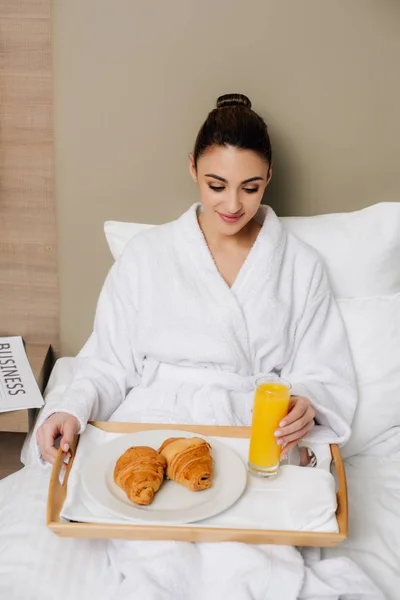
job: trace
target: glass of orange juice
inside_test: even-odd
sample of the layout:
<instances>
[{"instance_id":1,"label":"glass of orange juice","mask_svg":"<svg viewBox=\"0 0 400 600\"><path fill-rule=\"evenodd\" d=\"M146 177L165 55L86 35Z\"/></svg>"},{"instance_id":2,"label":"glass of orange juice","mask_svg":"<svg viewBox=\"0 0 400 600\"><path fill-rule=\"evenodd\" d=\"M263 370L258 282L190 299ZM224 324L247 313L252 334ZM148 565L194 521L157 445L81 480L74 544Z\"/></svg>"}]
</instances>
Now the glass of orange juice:
<instances>
[{"instance_id":1,"label":"glass of orange juice","mask_svg":"<svg viewBox=\"0 0 400 600\"><path fill-rule=\"evenodd\" d=\"M275 375L271 375L257 379L253 410L248 466L250 472L261 477L273 477L277 475L279 470L281 447L278 443L274 433L279 427L281 420L288 414L291 384Z\"/></svg>"}]
</instances>

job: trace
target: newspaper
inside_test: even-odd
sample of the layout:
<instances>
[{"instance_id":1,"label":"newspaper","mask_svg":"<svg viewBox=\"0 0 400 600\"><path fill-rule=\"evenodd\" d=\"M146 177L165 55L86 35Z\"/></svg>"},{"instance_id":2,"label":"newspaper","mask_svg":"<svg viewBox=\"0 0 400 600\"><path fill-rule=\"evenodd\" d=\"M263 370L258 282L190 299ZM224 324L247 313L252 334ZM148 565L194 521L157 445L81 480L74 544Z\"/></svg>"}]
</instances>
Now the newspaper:
<instances>
[{"instance_id":1,"label":"newspaper","mask_svg":"<svg viewBox=\"0 0 400 600\"><path fill-rule=\"evenodd\" d=\"M24 347L22 337L0 337L0 413L31 408L38 408L43 406L44 402L38 386L30 366Z\"/></svg>"}]
</instances>

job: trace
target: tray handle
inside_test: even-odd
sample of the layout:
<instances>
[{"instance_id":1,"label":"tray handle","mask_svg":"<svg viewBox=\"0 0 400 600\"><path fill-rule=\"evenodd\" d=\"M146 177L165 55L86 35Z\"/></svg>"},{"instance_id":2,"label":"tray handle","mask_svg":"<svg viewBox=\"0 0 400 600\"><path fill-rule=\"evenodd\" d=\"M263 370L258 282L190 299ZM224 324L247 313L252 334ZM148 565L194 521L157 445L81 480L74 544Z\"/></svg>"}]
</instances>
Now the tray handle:
<instances>
[{"instance_id":1,"label":"tray handle","mask_svg":"<svg viewBox=\"0 0 400 600\"><path fill-rule=\"evenodd\" d=\"M67 493L67 485L69 476L75 456L77 447L79 440L79 435L76 435L71 445L70 450L71 457L70 457L64 477L62 481L60 481L60 475L66 454L61 448L59 448L55 462L53 466L49 486L47 510L47 526L48 524L60 521L60 515Z\"/></svg>"},{"instance_id":2,"label":"tray handle","mask_svg":"<svg viewBox=\"0 0 400 600\"><path fill-rule=\"evenodd\" d=\"M346 538L348 537L348 499L346 475L343 459L337 444L331 444L331 451L336 470L338 482L337 501L337 510L336 515L338 524L339 532L342 535Z\"/></svg>"}]
</instances>

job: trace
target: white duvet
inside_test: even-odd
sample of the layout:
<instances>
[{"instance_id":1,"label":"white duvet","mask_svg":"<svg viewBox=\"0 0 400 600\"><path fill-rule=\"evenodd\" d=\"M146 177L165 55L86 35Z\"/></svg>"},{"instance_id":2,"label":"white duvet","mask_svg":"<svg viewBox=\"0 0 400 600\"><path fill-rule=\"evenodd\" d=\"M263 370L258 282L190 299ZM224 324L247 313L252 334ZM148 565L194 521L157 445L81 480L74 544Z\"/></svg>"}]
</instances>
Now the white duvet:
<instances>
[{"instance_id":1,"label":"white duvet","mask_svg":"<svg viewBox=\"0 0 400 600\"><path fill-rule=\"evenodd\" d=\"M358 567L346 557L322 561L314 549L306 553L306 560L297 549L283 546L254 546L234 543L212 544L197 544L166 542L108 542L101 540L76 540L59 538L45 528L45 510L50 470L31 466L0 482L0 598L16 600L54 600L55 591L67 600L112 600L117 599L164 600L219 599L226 596L236 600L313 600L364 599L381 600L383 596ZM47 394L50 405L62 393L71 376L71 359L61 359L53 372ZM36 460L33 440L25 446L24 459L32 464Z\"/></svg>"},{"instance_id":2,"label":"white duvet","mask_svg":"<svg viewBox=\"0 0 400 600\"><path fill-rule=\"evenodd\" d=\"M347 556L359 565L381 589L388 600L399 600L400 596L400 451L394 452L389 440L385 448L381 445L380 450L384 456L363 455L349 458L345 460L349 498L349 538L336 549L324 550L323 555L327 557Z\"/></svg>"},{"instance_id":3,"label":"white duvet","mask_svg":"<svg viewBox=\"0 0 400 600\"><path fill-rule=\"evenodd\" d=\"M122 581L121 575L110 566L106 541L74 540L58 538L45 528L45 508L49 471L36 468L25 469L0 482L0 600L53 600L58 597L68 600L101 600L107 597L114 600L124 597L117 591ZM400 472L398 460L388 463L385 468L375 472L380 474L370 479L371 468L376 468L376 460L366 457L361 465L347 465L349 492L350 524L350 538L338 548L324 551L325 556L334 557L338 556L350 558L366 571L383 592L388 600L398 600L398 591L400 584ZM326 575L323 571L338 567L341 579L344 575L342 562L336 564L320 562L318 549L311 549L306 552L306 560L313 564L313 571L308 571L307 577L312 586L317 576L324 582ZM294 549L278 548L278 553L291 559L287 564L287 577L302 566L302 561ZM318 592L314 599L337 598L338 594ZM251 596L250 589L246 598L271 598L278 597L284 600L289 596ZM130 597L146 600L152 596L138 594ZM353 573L351 563L345 563L347 573ZM153 579L148 567L144 579ZM360 594L352 597L362 599L374 596L363 596L360 589ZM160 590L157 599L169 598ZM231 599L242 598L233 594Z\"/></svg>"},{"instance_id":4,"label":"white duvet","mask_svg":"<svg viewBox=\"0 0 400 600\"><path fill-rule=\"evenodd\" d=\"M45 514L49 470L36 467L27 467L0 483L0 599L15 600L54 600L55 594L67 600L112 600L116 599L161 600L220 599L226 595L235 600L261 600L330 599L380 599L384 598L357 566L346 558L318 561L307 567L301 554L294 548L282 546L254 546L234 543L212 544L194 544L175 542L108 542L101 540L79 540L59 538L45 528Z\"/></svg>"}]
</instances>

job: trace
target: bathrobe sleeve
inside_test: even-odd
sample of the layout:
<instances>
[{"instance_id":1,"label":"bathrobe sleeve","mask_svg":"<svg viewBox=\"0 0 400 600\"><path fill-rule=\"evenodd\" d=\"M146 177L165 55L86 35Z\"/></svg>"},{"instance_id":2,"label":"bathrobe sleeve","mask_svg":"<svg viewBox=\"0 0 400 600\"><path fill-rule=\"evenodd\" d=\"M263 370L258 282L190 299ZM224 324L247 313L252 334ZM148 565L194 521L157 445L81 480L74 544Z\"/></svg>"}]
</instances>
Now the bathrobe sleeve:
<instances>
[{"instance_id":1,"label":"bathrobe sleeve","mask_svg":"<svg viewBox=\"0 0 400 600\"><path fill-rule=\"evenodd\" d=\"M131 341L136 315L132 289L134 265L126 253L113 265L107 277L98 300L93 333L74 361L73 379L61 397L44 408L36 428L49 416L55 412L64 411L76 416L80 424L80 434L84 430L88 420L107 420L125 398L130 389L137 384L138 378L135 366Z\"/></svg>"},{"instance_id":2,"label":"bathrobe sleeve","mask_svg":"<svg viewBox=\"0 0 400 600\"><path fill-rule=\"evenodd\" d=\"M302 315L297 325L294 348L291 357L282 370L282 377L288 379L292 386L291 394L309 398L317 412L316 421L325 432L326 441L344 443L349 439L351 431L350 427L356 407L357 394L353 364L344 325L336 303L331 292L327 277L321 265L317 265Z\"/></svg>"}]
</instances>

